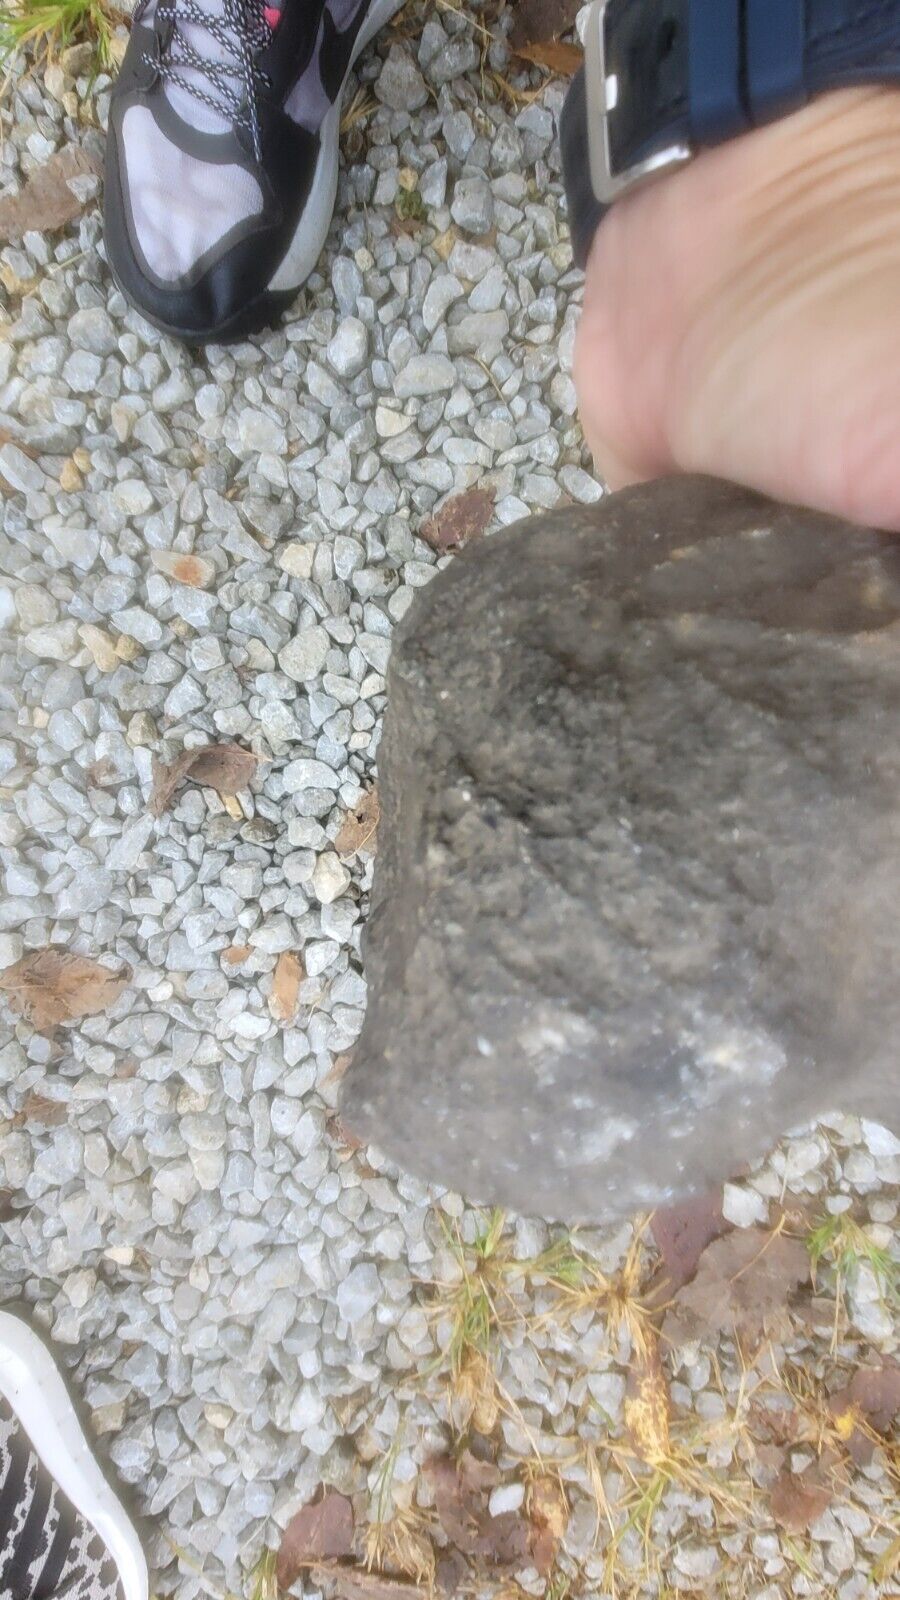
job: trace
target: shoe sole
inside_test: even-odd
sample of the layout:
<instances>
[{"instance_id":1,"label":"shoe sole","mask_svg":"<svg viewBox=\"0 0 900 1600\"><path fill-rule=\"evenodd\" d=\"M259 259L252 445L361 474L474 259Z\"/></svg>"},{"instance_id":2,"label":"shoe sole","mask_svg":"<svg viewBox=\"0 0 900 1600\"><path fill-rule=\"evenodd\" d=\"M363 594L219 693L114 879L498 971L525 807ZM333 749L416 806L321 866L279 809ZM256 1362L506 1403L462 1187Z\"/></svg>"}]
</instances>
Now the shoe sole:
<instances>
[{"instance_id":1,"label":"shoe sole","mask_svg":"<svg viewBox=\"0 0 900 1600\"><path fill-rule=\"evenodd\" d=\"M92 1454L62 1376L45 1345L24 1320L0 1310L0 1391L19 1419L39 1459L84 1520L99 1534L117 1565L125 1600L148 1600L149 1584L147 1565L134 1528Z\"/></svg>"},{"instance_id":2,"label":"shoe sole","mask_svg":"<svg viewBox=\"0 0 900 1600\"><path fill-rule=\"evenodd\" d=\"M191 346L232 343L252 336L276 325L314 270L322 254L334 214L340 168L340 127L347 81L359 57L383 27L402 9L403 0L376 0L355 42L338 95L320 129L320 149L308 199L293 237L274 277L263 291L231 319L203 335L149 315L141 306L136 307L157 329ZM134 300L109 264L114 281L130 303Z\"/></svg>"}]
</instances>

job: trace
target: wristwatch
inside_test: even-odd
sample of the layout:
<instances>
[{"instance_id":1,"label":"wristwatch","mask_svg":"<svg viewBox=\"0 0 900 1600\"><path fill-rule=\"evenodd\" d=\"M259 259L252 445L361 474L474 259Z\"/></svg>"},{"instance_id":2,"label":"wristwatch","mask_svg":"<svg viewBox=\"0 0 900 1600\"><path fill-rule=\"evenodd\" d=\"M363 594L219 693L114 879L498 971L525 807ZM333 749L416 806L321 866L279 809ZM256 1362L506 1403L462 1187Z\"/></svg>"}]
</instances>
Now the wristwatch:
<instances>
[{"instance_id":1,"label":"wristwatch","mask_svg":"<svg viewBox=\"0 0 900 1600\"><path fill-rule=\"evenodd\" d=\"M561 139L572 236L577 261L584 266L597 228L609 207L633 189L688 162L697 152L786 115L828 89L868 83L900 83L900 0L596 0L590 12L585 39L585 66L573 81L562 115Z\"/></svg>"}]
</instances>

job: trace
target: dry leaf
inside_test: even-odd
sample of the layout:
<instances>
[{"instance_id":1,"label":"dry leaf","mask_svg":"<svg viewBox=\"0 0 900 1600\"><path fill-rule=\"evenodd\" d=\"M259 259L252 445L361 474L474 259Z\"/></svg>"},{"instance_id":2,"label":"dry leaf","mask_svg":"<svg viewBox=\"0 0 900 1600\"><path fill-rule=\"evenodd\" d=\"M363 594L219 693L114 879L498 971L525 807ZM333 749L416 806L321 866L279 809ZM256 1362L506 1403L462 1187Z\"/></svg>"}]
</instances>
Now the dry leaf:
<instances>
[{"instance_id":1,"label":"dry leaf","mask_svg":"<svg viewBox=\"0 0 900 1600\"><path fill-rule=\"evenodd\" d=\"M0 197L0 242L6 243L21 238L26 231L34 230L41 233L56 231L82 214L88 202L80 198L70 185L72 180L99 175L100 165L97 158L77 146L68 146L50 157L42 167L31 175L18 193Z\"/></svg>"},{"instance_id":2,"label":"dry leaf","mask_svg":"<svg viewBox=\"0 0 900 1600\"><path fill-rule=\"evenodd\" d=\"M248 959L253 953L253 947L249 945L234 945L225 949L222 953L222 960L229 966L235 966L240 965Z\"/></svg>"},{"instance_id":3,"label":"dry leaf","mask_svg":"<svg viewBox=\"0 0 900 1600\"><path fill-rule=\"evenodd\" d=\"M311 1576L316 1587L321 1587L323 1580L329 1581L333 1594L341 1600L418 1600L426 1600L428 1590L414 1583L385 1576L361 1567L342 1566L336 1563L322 1564L314 1566Z\"/></svg>"},{"instance_id":4,"label":"dry leaf","mask_svg":"<svg viewBox=\"0 0 900 1600\"><path fill-rule=\"evenodd\" d=\"M709 1245L702 1256L693 1282L679 1289L664 1324L664 1335L673 1345L719 1334L736 1335L757 1343L766 1336L776 1339L789 1334L788 1297L802 1284L809 1282L810 1259L803 1243L759 1228L732 1232Z\"/></svg>"},{"instance_id":5,"label":"dry leaf","mask_svg":"<svg viewBox=\"0 0 900 1600\"><path fill-rule=\"evenodd\" d=\"M879 1367L861 1368L855 1373L848 1390L849 1397L877 1433L887 1435L896 1416L900 1415L900 1365L886 1359Z\"/></svg>"},{"instance_id":6,"label":"dry leaf","mask_svg":"<svg viewBox=\"0 0 900 1600\"><path fill-rule=\"evenodd\" d=\"M339 1114L335 1112L326 1117L326 1128L330 1138L337 1151L352 1154L364 1148L364 1142L355 1136L344 1124Z\"/></svg>"},{"instance_id":7,"label":"dry leaf","mask_svg":"<svg viewBox=\"0 0 900 1600\"><path fill-rule=\"evenodd\" d=\"M513 50L521 54L523 48L539 43L556 39L574 27L580 6L580 0L518 0L515 10L515 17L510 34L510 43Z\"/></svg>"},{"instance_id":8,"label":"dry leaf","mask_svg":"<svg viewBox=\"0 0 900 1600\"><path fill-rule=\"evenodd\" d=\"M463 1554L476 1558L496 1568L514 1569L528 1563L530 1528L522 1513L510 1512L491 1517L488 1504L489 1488L496 1483L496 1470L491 1463L480 1462L467 1451L457 1463L447 1455L431 1457L425 1468L432 1485L438 1519L449 1542Z\"/></svg>"},{"instance_id":9,"label":"dry leaf","mask_svg":"<svg viewBox=\"0 0 900 1600\"><path fill-rule=\"evenodd\" d=\"M440 554L463 549L469 543L483 534L492 517L496 496L494 489L471 488L448 499L432 518L420 527L420 537Z\"/></svg>"},{"instance_id":10,"label":"dry leaf","mask_svg":"<svg viewBox=\"0 0 900 1600\"><path fill-rule=\"evenodd\" d=\"M648 1466L656 1467L670 1456L670 1434L669 1430L670 1402L669 1388L656 1341L647 1341L642 1349L634 1352L628 1378L624 1410L626 1427L636 1453Z\"/></svg>"},{"instance_id":11,"label":"dry leaf","mask_svg":"<svg viewBox=\"0 0 900 1600\"><path fill-rule=\"evenodd\" d=\"M900 1365L886 1361L876 1368L860 1368L847 1387L832 1396L829 1405L836 1432L857 1465L866 1466L873 1459L878 1435L885 1436L889 1434L895 1416L900 1415Z\"/></svg>"},{"instance_id":12,"label":"dry leaf","mask_svg":"<svg viewBox=\"0 0 900 1600\"><path fill-rule=\"evenodd\" d=\"M771 1492L771 1511L776 1523L789 1532L803 1533L828 1507L833 1497L833 1491L820 1465L814 1465L797 1475L785 1467L777 1476Z\"/></svg>"},{"instance_id":13,"label":"dry leaf","mask_svg":"<svg viewBox=\"0 0 900 1600\"><path fill-rule=\"evenodd\" d=\"M68 1116L68 1108L64 1102L52 1100L34 1091L27 1095L14 1119L17 1125L34 1124L48 1127L60 1125L66 1121Z\"/></svg>"},{"instance_id":14,"label":"dry leaf","mask_svg":"<svg viewBox=\"0 0 900 1600\"><path fill-rule=\"evenodd\" d=\"M326 1490L316 1502L301 1509L292 1519L283 1535L277 1558L276 1573L279 1585L285 1589L291 1586L304 1568L320 1561L347 1557L352 1553L354 1537L354 1518L352 1501L333 1490Z\"/></svg>"},{"instance_id":15,"label":"dry leaf","mask_svg":"<svg viewBox=\"0 0 900 1600\"><path fill-rule=\"evenodd\" d=\"M210 787L223 795L234 795L247 787L254 773L258 758L250 752L235 744L219 745L212 744L185 751L170 764L155 762L153 772L153 788L148 808L154 816L160 817L169 806L175 792L182 782L189 780L203 786Z\"/></svg>"},{"instance_id":16,"label":"dry leaf","mask_svg":"<svg viewBox=\"0 0 900 1600\"><path fill-rule=\"evenodd\" d=\"M532 1562L541 1576L548 1577L553 1568L559 1545L566 1531L569 1518L569 1506L563 1485L558 1477L548 1476L537 1479L532 1485L528 1506L531 1527L530 1550Z\"/></svg>"},{"instance_id":17,"label":"dry leaf","mask_svg":"<svg viewBox=\"0 0 900 1600\"><path fill-rule=\"evenodd\" d=\"M63 1023L102 1013L110 1008L128 985L132 975L132 968L123 962L117 972L89 959L48 947L31 953L0 975L0 989L9 995L9 1004L30 1022L38 1032L45 1032Z\"/></svg>"},{"instance_id":18,"label":"dry leaf","mask_svg":"<svg viewBox=\"0 0 900 1600\"><path fill-rule=\"evenodd\" d=\"M302 963L298 956L292 952L286 951L279 956L275 969L272 989L269 998L269 1010L274 1019L281 1022L290 1022L294 1017L297 1010L300 986L305 976L305 971Z\"/></svg>"},{"instance_id":19,"label":"dry leaf","mask_svg":"<svg viewBox=\"0 0 900 1600\"><path fill-rule=\"evenodd\" d=\"M652 1216L650 1228L663 1261L669 1293L673 1293L693 1278L702 1255L709 1244L729 1228L723 1214L721 1189L656 1211Z\"/></svg>"},{"instance_id":20,"label":"dry leaf","mask_svg":"<svg viewBox=\"0 0 900 1600\"><path fill-rule=\"evenodd\" d=\"M533 64L546 69L555 75L567 77L573 77L584 64L584 51L578 45L556 40L549 40L520 46L516 52L518 56Z\"/></svg>"},{"instance_id":21,"label":"dry leaf","mask_svg":"<svg viewBox=\"0 0 900 1600\"><path fill-rule=\"evenodd\" d=\"M335 846L340 856L347 857L363 851L374 856L377 849L377 834L380 818L380 805L377 787L373 787L363 795L358 805L348 812L336 837Z\"/></svg>"}]
</instances>

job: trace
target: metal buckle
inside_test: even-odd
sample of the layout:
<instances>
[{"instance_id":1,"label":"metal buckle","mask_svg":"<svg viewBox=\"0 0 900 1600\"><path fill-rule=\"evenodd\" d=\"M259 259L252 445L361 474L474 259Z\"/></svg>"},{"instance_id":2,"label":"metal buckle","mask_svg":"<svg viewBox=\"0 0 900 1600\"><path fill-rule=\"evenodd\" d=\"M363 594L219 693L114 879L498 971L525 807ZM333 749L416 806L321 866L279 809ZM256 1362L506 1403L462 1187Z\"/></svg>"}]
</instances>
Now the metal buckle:
<instances>
[{"instance_id":1,"label":"metal buckle","mask_svg":"<svg viewBox=\"0 0 900 1600\"><path fill-rule=\"evenodd\" d=\"M589 16L585 41L585 65L587 89L590 162L592 183L596 199L606 207L648 181L688 162L694 156L691 147L683 143L671 145L620 173L613 171L609 120L620 101L621 91L618 75L607 71L606 46L606 16L611 0L595 0Z\"/></svg>"}]
</instances>

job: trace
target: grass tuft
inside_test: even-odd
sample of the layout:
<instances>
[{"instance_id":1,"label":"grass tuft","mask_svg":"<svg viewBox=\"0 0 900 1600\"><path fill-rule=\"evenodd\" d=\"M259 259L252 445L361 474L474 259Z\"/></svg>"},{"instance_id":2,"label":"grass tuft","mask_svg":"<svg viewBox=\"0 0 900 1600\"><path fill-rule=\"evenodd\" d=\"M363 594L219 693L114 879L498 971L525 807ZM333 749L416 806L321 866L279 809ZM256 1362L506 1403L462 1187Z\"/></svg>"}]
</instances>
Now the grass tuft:
<instances>
[{"instance_id":1,"label":"grass tuft","mask_svg":"<svg viewBox=\"0 0 900 1600\"><path fill-rule=\"evenodd\" d=\"M846 1211L827 1217L807 1235L806 1246L810 1259L814 1284L823 1266L830 1271L835 1297L835 1316L831 1347L836 1348L847 1288L852 1288L863 1266L867 1266L874 1275L883 1304L893 1309L900 1306L900 1263L884 1248L875 1244L863 1227Z\"/></svg>"},{"instance_id":2,"label":"grass tuft","mask_svg":"<svg viewBox=\"0 0 900 1600\"><path fill-rule=\"evenodd\" d=\"M14 0L0 6L0 58L6 65L26 53L37 66L52 61L61 51L78 44L87 43L92 49L94 71L111 69L115 62L114 33L123 16L108 0Z\"/></svg>"}]
</instances>

